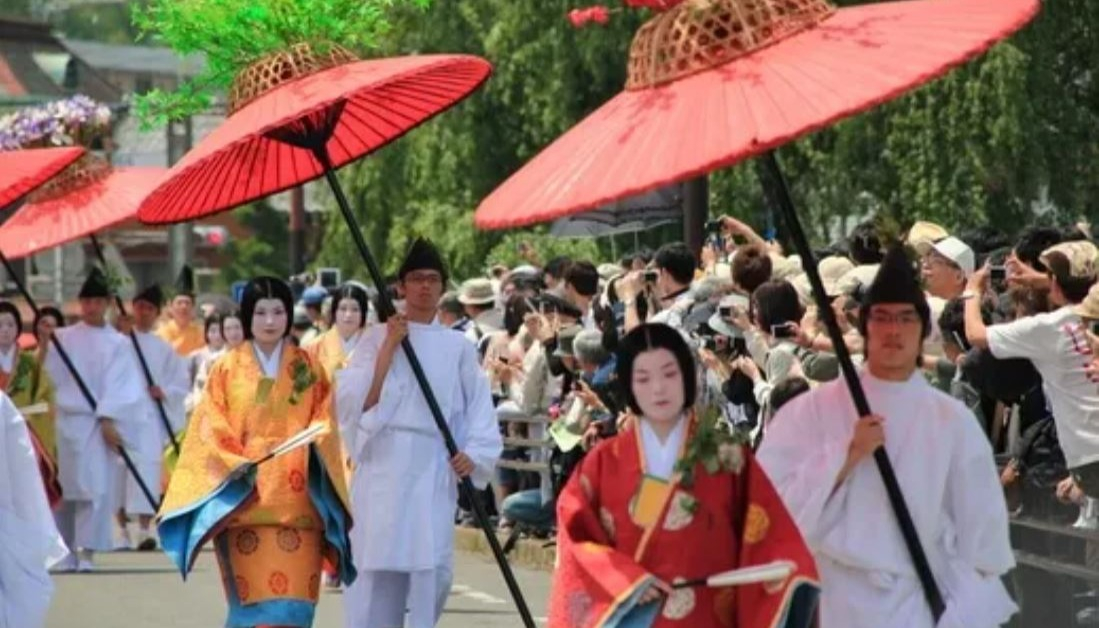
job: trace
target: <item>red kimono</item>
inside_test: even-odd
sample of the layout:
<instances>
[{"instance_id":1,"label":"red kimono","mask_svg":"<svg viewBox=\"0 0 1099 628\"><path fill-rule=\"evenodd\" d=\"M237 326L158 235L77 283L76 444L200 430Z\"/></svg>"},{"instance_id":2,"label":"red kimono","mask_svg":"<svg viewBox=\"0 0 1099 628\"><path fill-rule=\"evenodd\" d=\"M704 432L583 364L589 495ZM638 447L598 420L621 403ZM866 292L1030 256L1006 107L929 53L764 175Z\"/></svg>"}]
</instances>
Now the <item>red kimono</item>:
<instances>
[{"instance_id":1,"label":"red kimono","mask_svg":"<svg viewBox=\"0 0 1099 628\"><path fill-rule=\"evenodd\" d=\"M689 480L678 473L666 481L647 475L640 429L632 426L594 448L575 471L558 499L558 563L550 598L549 623L551 628L609 627L772 628L802 628L812 625L819 586L814 561L789 513L745 445L724 446L721 462L690 453L695 462ZM733 569L768 563L784 559L796 564L795 572L785 581L724 588L694 587L679 589L659 602L639 605L635 602L655 576L667 583L704 578ZM697 420L692 418L679 458L682 462L699 432Z\"/></svg>"}]
</instances>

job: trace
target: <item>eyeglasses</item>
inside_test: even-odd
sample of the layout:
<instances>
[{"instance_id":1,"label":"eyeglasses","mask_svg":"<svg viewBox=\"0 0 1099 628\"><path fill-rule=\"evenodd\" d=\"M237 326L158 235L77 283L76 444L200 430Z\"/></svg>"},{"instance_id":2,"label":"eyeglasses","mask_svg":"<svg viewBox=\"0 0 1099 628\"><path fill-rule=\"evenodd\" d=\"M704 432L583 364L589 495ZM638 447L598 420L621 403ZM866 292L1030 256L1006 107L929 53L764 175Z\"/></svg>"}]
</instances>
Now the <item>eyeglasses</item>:
<instances>
[{"instance_id":1,"label":"eyeglasses","mask_svg":"<svg viewBox=\"0 0 1099 628\"><path fill-rule=\"evenodd\" d=\"M442 277L436 273L410 273L404 277L404 282L408 284L416 284L421 285L426 284L433 285L442 283Z\"/></svg>"},{"instance_id":2,"label":"eyeglasses","mask_svg":"<svg viewBox=\"0 0 1099 628\"><path fill-rule=\"evenodd\" d=\"M875 325L882 326L897 324L903 326L912 326L921 323L921 319L918 313L914 311L908 311L896 313L873 311L868 318L868 322Z\"/></svg>"}]
</instances>

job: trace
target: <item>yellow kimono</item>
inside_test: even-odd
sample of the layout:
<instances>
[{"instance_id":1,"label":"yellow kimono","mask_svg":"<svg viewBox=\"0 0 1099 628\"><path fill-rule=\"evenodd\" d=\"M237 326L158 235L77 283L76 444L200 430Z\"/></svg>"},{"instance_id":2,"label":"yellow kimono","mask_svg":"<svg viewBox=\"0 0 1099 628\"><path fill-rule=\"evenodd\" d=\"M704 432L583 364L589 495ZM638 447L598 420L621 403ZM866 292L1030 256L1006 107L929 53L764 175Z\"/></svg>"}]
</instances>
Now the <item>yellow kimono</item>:
<instances>
[{"instance_id":1,"label":"yellow kimono","mask_svg":"<svg viewBox=\"0 0 1099 628\"><path fill-rule=\"evenodd\" d=\"M0 385L24 415L28 424L52 458L56 462L57 446L54 387L48 374L35 354L27 351L18 351L14 362L13 373L0 370ZM27 409L37 410L27 413Z\"/></svg>"},{"instance_id":2,"label":"yellow kimono","mask_svg":"<svg viewBox=\"0 0 1099 628\"><path fill-rule=\"evenodd\" d=\"M160 324L155 332L157 336L166 341L180 355L184 357L190 356L193 352L203 348L206 344L204 326L195 320L185 328L181 328L175 320L170 318Z\"/></svg>"},{"instance_id":3,"label":"yellow kimono","mask_svg":"<svg viewBox=\"0 0 1099 628\"><path fill-rule=\"evenodd\" d=\"M344 344L337 329L333 327L318 337L312 342L305 345L305 349L316 362L321 365L330 383L334 383L336 372L344 368L350 358L350 354L344 351Z\"/></svg>"},{"instance_id":4,"label":"yellow kimono","mask_svg":"<svg viewBox=\"0 0 1099 628\"><path fill-rule=\"evenodd\" d=\"M202 545L213 538L229 605L229 626L311 626L319 590L322 559L335 569L347 585L355 579L348 534L351 524L347 487L337 426L331 411L331 389L319 366L304 351L285 340L276 379L265 378L250 341L225 354L211 369L203 398L194 411L180 456L160 512L158 524L162 545L186 578ZM246 463L257 461L289 437L318 422L324 423L329 431L315 443L254 467Z\"/></svg>"}]
</instances>

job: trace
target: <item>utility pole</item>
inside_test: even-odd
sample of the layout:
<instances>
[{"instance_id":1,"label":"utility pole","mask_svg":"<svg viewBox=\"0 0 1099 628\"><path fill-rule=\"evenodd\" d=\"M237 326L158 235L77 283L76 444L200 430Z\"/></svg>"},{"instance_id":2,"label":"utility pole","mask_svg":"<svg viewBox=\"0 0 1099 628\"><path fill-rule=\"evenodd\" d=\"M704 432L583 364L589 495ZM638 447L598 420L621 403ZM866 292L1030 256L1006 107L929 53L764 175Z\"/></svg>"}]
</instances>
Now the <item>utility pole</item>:
<instances>
[{"instance_id":1,"label":"utility pole","mask_svg":"<svg viewBox=\"0 0 1099 628\"><path fill-rule=\"evenodd\" d=\"M193 230L191 222L172 225L169 229L169 243L170 279L178 276L184 266L191 263L193 256ZM189 116L183 120L177 121L170 121L167 126L168 167L175 164L191 149L193 140L193 131L192 118Z\"/></svg>"},{"instance_id":2,"label":"utility pole","mask_svg":"<svg viewBox=\"0 0 1099 628\"><path fill-rule=\"evenodd\" d=\"M708 175L704 175L685 182L683 199L684 215L683 230L684 242L695 255L700 255L705 239L705 227L709 214L709 182Z\"/></svg>"},{"instance_id":3,"label":"utility pole","mask_svg":"<svg viewBox=\"0 0 1099 628\"><path fill-rule=\"evenodd\" d=\"M297 186L291 189L290 206L289 235L290 240L289 245L290 254L289 265L290 275L297 275L305 271L305 207L303 186Z\"/></svg>"}]
</instances>

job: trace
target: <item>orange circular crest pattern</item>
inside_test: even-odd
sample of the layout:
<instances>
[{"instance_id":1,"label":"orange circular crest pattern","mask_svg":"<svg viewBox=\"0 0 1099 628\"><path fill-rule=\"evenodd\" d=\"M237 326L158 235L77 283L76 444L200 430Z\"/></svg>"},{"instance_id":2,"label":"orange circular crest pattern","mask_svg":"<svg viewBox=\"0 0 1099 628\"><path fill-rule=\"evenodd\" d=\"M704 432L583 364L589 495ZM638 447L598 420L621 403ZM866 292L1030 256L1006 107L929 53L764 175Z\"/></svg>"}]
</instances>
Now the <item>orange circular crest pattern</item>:
<instances>
[{"instance_id":1,"label":"orange circular crest pattern","mask_svg":"<svg viewBox=\"0 0 1099 628\"><path fill-rule=\"evenodd\" d=\"M758 543L764 539L769 531L770 521L768 514L764 508L752 502L749 506L745 524L744 539L747 544L754 544Z\"/></svg>"}]
</instances>

